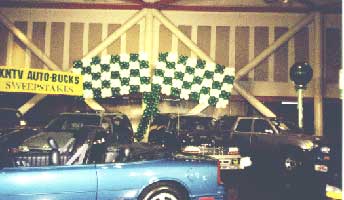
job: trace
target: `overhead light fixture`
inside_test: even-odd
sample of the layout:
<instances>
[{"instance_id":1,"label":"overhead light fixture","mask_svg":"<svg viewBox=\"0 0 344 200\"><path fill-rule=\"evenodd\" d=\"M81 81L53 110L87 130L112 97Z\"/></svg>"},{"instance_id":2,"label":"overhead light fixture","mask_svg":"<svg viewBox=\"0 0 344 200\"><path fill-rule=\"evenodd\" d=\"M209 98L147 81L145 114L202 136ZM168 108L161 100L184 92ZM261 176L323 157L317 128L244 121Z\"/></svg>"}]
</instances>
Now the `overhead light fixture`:
<instances>
[{"instance_id":1,"label":"overhead light fixture","mask_svg":"<svg viewBox=\"0 0 344 200\"><path fill-rule=\"evenodd\" d=\"M297 104L297 102L289 101L282 101L281 104L286 105L292 105Z\"/></svg>"}]
</instances>

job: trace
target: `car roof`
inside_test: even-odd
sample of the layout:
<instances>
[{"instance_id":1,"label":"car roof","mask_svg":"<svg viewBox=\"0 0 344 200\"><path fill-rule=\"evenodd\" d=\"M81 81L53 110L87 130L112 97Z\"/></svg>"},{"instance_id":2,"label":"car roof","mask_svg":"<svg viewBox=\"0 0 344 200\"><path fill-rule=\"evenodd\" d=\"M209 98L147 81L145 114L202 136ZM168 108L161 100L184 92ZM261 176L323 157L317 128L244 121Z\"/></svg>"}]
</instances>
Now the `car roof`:
<instances>
[{"instance_id":1,"label":"car roof","mask_svg":"<svg viewBox=\"0 0 344 200\"><path fill-rule=\"evenodd\" d=\"M114 112L110 113L104 112L62 112L64 113L60 113L60 115L79 115L96 116L124 116L126 115L120 112Z\"/></svg>"},{"instance_id":2,"label":"car roof","mask_svg":"<svg viewBox=\"0 0 344 200\"><path fill-rule=\"evenodd\" d=\"M10 111L18 113L22 116L22 114L19 110L14 108L10 108L0 107L0 111Z\"/></svg>"},{"instance_id":3,"label":"car roof","mask_svg":"<svg viewBox=\"0 0 344 200\"><path fill-rule=\"evenodd\" d=\"M8 108L0 107L0 110L9 111L14 111L19 112L17 109L13 108Z\"/></svg>"},{"instance_id":4,"label":"car roof","mask_svg":"<svg viewBox=\"0 0 344 200\"><path fill-rule=\"evenodd\" d=\"M225 115L218 118L221 119L227 118L234 119L239 118L246 119L270 119L270 118L262 116L251 116L235 115Z\"/></svg>"},{"instance_id":5,"label":"car roof","mask_svg":"<svg viewBox=\"0 0 344 200\"><path fill-rule=\"evenodd\" d=\"M203 114L198 114L182 113L159 113L158 115L162 116L175 117L193 117L208 118L213 118L212 116L208 116Z\"/></svg>"}]
</instances>

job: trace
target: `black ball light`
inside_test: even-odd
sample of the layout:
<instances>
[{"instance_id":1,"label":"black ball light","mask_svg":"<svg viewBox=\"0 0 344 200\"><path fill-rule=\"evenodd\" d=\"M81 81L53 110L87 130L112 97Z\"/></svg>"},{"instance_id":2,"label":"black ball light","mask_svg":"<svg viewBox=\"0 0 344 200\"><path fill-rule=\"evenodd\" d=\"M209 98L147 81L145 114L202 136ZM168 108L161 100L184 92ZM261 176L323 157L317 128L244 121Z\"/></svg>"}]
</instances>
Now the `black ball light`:
<instances>
[{"instance_id":1,"label":"black ball light","mask_svg":"<svg viewBox=\"0 0 344 200\"><path fill-rule=\"evenodd\" d=\"M313 74L313 71L309 63L305 62L296 62L290 69L290 79L294 82L296 91L297 91L298 95L298 125L300 129L303 129L303 108L302 91L305 90L307 85L312 78Z\"/></svg>"},{"instance_id":2,"label":"black ball light","mask_svg":"<svg viewBox=\"0 0 344 200\"><path fill-rule=\"evenodd\" d=\"M309 63L305 62L297 62L291 67L290 72L290 79L295 83L295 87L297 90L300 89L306 89L306 86L312 78L313 74L313 71Z\"/></svg>"}]
</instances>

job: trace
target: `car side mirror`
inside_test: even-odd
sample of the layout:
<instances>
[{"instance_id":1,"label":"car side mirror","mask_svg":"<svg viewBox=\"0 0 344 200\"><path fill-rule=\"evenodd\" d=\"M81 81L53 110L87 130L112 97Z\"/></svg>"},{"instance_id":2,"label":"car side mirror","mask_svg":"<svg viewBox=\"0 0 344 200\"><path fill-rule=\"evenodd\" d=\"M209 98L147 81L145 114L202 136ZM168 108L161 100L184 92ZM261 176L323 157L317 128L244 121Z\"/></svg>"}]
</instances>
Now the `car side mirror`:
<instances>
[{"instance_id":1,"label":"car side mirror","mask_svg":"<svg viewBox=\"0 0 344 200\"><path fill-rule=\"evenodd\" d=\"M48 143L51 149L51 153L49 159L49 164L52 165L59 165L60 163L60 154L58 145L56 141L52 138L48 138Z\"/></svg>"}]
</instances>

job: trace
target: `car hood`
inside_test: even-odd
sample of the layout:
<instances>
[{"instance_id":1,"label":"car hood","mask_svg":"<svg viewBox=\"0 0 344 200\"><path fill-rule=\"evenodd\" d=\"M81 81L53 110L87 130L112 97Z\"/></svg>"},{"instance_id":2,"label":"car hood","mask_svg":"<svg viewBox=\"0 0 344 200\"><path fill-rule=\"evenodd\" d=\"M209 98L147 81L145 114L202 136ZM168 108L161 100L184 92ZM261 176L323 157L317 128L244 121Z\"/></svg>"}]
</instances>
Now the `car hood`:
<instances>
[{"instance_id":1,"label":"car hood","mask_svg":"<svg viewBox=\"0 0 344 200\"><path fill-rule=\"evenodd\" d=\"M319 146L323 146L328 144L325 138L313 135L311 135L300 133L292 132L294 133L286 133L282 136L286 138L284 139L283 140L289 144L292 144L297 145L304 148L313 148Z\"/></svg>"},{"instance_id":2,"label":"car hood","mask_svg":"<svg viewBox=\"0 0 344 200\"><path fill-rule=\"evenodd\" d=\"M59 147L60 151L64 152L66 149L66 147L74 141L74 133L70 132L49 132L43 131L34 136L29 138L25 140L21 146L23 147L27 150L51 150L50 146L48 144L48 138L50 138L54 139L57 143Z\"/></svg>"},{"instance_id":3,"label":"car hood","mask_svg":"<svg viewBox=\"0 0 344 200\"><path fill-rule=\"evenodd\" d=\"M284 134L289 138L293 139L294 137L294 139L303 140L309 140L313 141L313 142L322 140L322 137L313 135L307 134L300 132L284 132L286 133L282 133Z\"/></svg>"}]
</instances>

